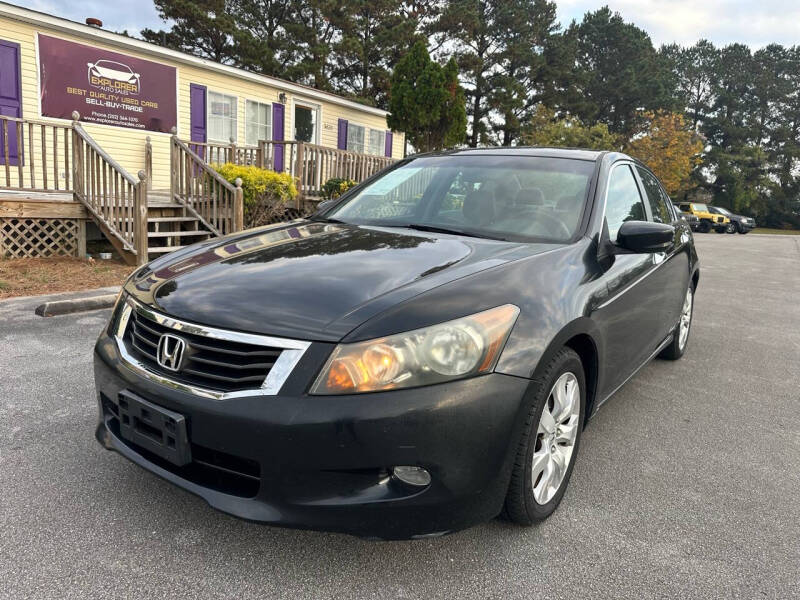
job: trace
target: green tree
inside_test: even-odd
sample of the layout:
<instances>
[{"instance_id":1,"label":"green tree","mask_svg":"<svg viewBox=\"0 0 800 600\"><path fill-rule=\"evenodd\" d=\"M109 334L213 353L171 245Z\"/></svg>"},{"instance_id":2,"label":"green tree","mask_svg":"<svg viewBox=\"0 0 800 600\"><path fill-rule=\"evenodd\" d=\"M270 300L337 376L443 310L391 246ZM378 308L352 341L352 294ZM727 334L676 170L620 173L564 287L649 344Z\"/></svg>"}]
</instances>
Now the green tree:
<instances>
[{"instance_id":1,"label":"green tree","mask_svg":"<svg viewBox=\"0 0 800 600\"><path fill-rule=\"evenodd\" d=\"M218 62L229 64L235 62L236 53L233 41L236 24L230 13L231 3L227 0L154 0L158 14L165 21L170 20L175 22L169 31L144 29L139 33L144 40L176 50Z\"/></svg>"},{"instance_id":2,"label":"green tree","mask_svg":"<svg viewBox=\"0 0 800 600\"><path fill-rule=\"evenodd\" d=\"M605 123L611 132L629 135L638 127L638 116L642 110L672 109L675 105L673 76L668 61L656 52L648 35L637 27L624 21L620 15L605 7L597 11L587 13L580 24L573 23L565 34L564 49L574 48L574 68L565 71L563 82L557 77L552 86L557 91L550 102L588 124Z\"/></svg>"},{"instance_id":3,"label":"green tree","mask_svg":"<svg viewBox=\"0 0 800 600\"><path fill-rule=\"evenodd\" d=\"M521 140L523 144L532 146L578 148L601 150L619 150L621 143L619 136L610 132L608 126L602 123L587 125L576 117L568 115L558 118L555 111L543 105L538 105L522 130Z\"/></svg>"},{"instance_id":4,"label":"green tree","mask_svg":"<svg viewBox=\"0 0 800 600\"><path fill-rule=\"evenodd\" d=\"M412 44L421 37L417 30L417 21L404 13L402 0L343 0L339 3L341 19L337 24L339 31L338 40L334 43L331 55L331 76L335 90L365 103L381 107L387 106L392 68Z\"/></svg>"},{"instance_id":5,"label":"green tree","mask_svg":"<svg viewBox=\"0 0 800 600\"><path fill-rule=\"evenodd\" d=\"M418 151L429 151L459 144L465 139L466 117L464 93L458 81L458 67L452 58L444 68L431 59L424 42L418 41L396 65L391 82L388 124L394 129L405 131L407 141Z\"/></svg>"},{"instance_id":6,"label":"green tree","mask_svg":"<svg viewBox=\"0 0 800 600\"><path fill-rule=\"evenodd\" d=\"M717 56L717 50L711 42L703 39L690 47L681 47L676 44L667 45L660 49L660 53L671 66L675 79L677 97L685 108L686 115L692 128L697 130L703 119L709 112L713 94L712 86L715 75Z\"/></svg>"},{"instance_id":7,"label":"green tree","mask_svg":"<svg viewBox=\"0 0 800 600\"><path fill-rule=\"evenodd\" d=\"M543 86L541 79L545 76L547 67L544 52L549 47L558 28L556 20L556 5L546 0L514 0L498 3L494 27L499 31L496 72L491 78L492 86L488 95L488 103L491 109L492 130L499 134L499 142L505 146L511 145L520 135L522 122L541 99Z\"/></svg>"}]
</instances>

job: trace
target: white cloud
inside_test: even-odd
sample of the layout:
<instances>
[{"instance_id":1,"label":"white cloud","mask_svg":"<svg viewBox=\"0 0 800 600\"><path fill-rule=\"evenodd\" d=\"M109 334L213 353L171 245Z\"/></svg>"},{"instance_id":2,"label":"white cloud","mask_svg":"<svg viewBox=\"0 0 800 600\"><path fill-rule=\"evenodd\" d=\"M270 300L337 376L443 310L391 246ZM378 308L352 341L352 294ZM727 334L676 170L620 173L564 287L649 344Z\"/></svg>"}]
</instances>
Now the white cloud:
<instances>
[{"instance_id":1,"label":"white cloud","mask_svg":"<svg viewBox=\"0 0 800 600\"><path fill-rule=\"evenodd\" d=\"M691 44L700 39L705 38L719 45L740 42L755 48L775 42L785 45L800 45L800 3L795 0L706 0L702 2L695 0L557 0L558 16L564 26L574 19L580 21L585 12L597 10L606 3L612 11L619 12L626 21L634 24L648 32L656 45L674 42L682 44Z\"/></svg>"}]
</instances>

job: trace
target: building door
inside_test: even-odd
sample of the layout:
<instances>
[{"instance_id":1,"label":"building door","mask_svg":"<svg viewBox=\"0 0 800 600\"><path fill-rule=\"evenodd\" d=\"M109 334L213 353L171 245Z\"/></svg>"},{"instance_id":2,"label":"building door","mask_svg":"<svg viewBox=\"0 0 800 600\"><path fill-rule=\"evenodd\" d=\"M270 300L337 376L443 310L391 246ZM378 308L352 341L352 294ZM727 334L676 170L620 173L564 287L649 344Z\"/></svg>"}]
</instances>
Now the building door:
<instances>
[{"instance_id":1,"label":"building door","mask_svg":"<svg viewBox=\"0 0 800 600\"><path fill-rule=\"evenodd\" d=\"M22 116L22 106L20 55L20 45L0 39L0 115L18 118ZM19 158L20 142L17 137L17 124L13 121L1 121L0 126L0 164L8 163L17 166ZM8 150L8 157L6 157L6 146Z\"/></svg>"},{"instance_id":2,"label":"building door","mask_svg":"<svg viewBox=\"0 0 800 600\"><path fill-rule=\"evenodd\" d=\"M196 142L207 142L206 123L206 87L195 84L190 84L190 140Z\"/></svg>"},{"instance_id":3,"label":"building door","mask_svg":"<svg viewBox=\"0 0 800 600\"><path fill-rule=\"evenodd\" d=\"M295 104L294 111L294 140L310 143L316 143L317 137L317 108L302 104Z\"/></svg>"}]
</instances>

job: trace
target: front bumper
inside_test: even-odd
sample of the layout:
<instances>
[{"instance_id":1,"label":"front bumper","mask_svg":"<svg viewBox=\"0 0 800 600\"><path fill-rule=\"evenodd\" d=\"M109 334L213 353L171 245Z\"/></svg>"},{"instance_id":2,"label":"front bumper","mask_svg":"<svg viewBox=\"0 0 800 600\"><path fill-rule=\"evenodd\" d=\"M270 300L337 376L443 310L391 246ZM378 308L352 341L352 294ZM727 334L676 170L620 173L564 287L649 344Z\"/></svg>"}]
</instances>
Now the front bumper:
<instances>
[{"instance_id":1,"label":"front bumper","mask_svg":"<svg viewBox=\"0 0 800 600\"><path fill-rule=\"evenodd\" d=\"M507 488L530 387L531 381L498 373L422 388L347 396L307 396L299 380L310 381L314 368L301 362L277 396L255 395L219 400L197 396L139 376L121 360L115 341L104 333L95 348L95 376L99 413L96 437L103 446L116 451L141 466L206 500L211 506L242 518L285 526L345 532L368 537L394 539L441 534L491 519L500 512ZM116 408L120 393L131 393L185 417L194 460L181 468L122 438ZM394 465L423 465L433 478L425 488L412 487L387 474ZM311 347L303 359L320 364L320 357L330 349Z\"/></svg>"}]
</instances>

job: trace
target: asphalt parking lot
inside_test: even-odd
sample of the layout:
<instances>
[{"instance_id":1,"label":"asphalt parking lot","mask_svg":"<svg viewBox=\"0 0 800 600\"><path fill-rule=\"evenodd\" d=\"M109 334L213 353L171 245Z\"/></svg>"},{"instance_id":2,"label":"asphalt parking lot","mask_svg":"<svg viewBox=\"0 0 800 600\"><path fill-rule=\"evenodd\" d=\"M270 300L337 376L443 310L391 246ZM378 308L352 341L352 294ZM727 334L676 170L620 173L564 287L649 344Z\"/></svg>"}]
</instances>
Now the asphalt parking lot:
<instances>
[{"instance_id":1,"label":"asphalt parking lot","mask_svg":"<svg viewBox=\"0 0 800 600\"><path fill-rule=\"evenodd\" d=\"M683 361L654 361L604 406L585 432L571 484L561 506L548 522L528 530L498 521L438 539L409 542L369 542L349 536L280 529L244 522L214 511L201 500L170 485L99 446L93 436L96 416L90 351L109 311L43 319L33 315L34 299L0 302L0 596L10 598L198 597L219 598L527 598L620 597L639 598L800 598L800 237L697 234L702 269L692 335Z\"/></svg>"}]
</instances>

